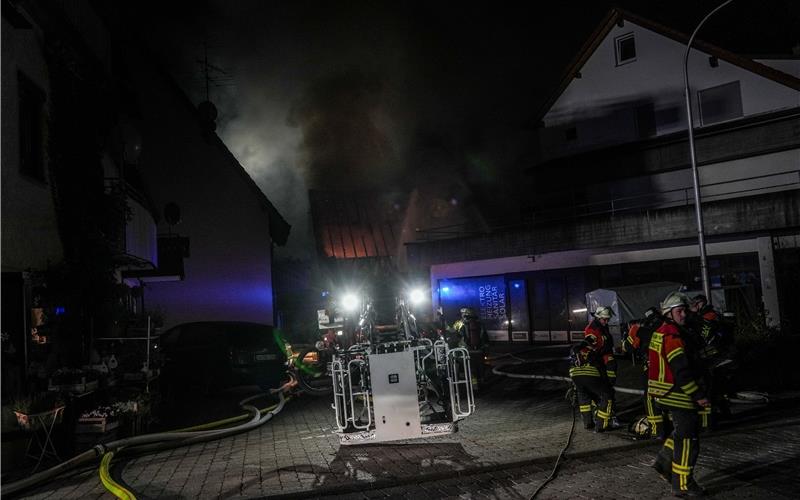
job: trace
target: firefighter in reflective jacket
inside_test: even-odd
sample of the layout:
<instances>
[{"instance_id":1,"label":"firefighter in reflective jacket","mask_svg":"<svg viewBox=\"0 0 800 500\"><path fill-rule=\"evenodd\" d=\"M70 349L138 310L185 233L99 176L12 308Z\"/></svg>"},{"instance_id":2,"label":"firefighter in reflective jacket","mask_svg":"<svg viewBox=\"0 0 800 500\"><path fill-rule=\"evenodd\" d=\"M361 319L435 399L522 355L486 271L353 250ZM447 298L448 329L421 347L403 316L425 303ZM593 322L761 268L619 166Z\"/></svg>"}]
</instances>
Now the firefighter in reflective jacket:
<instances>
[{"instance_id":1,"label":"firefighter in reflective jacket","mask_svg":"<svg viewBox=\"0 0 800 500\"><path fill-rule=\"evenodd\" d=\"M653 334L649 344L648 395L653 397L661 408L669 412L674 426L671 437L666 440L653 465L660 475L672 483L673 493L678 496L701 496L705 494L704 490L698 486L693 477L693 469L699 453L699 426L698 409L710 406L704 388L700 386L694 376L681 334L689 305L685 294L674 292L667 296L661 306L661 312L664 317L664 322Z\"/></svg>"},{"instance_id":2,"label":"firefighter in reflective jacket","mask_svg":"<svg viewBox=\"0 0 800 500\"><path fill-rule=\"evenodd\" d=\"M455 322L454 327L458 333L461 340L468 350L470 355L470 361L471 375L473 387L478 388L479 384L484 383L484 361L486 349L488 345L488 335L481 321L471 308L465 308L460 309L461 315L461 319Z\"/></svg>"},{"instance_id":3,"label":"firefighter in reflective jacket","mask_svg":"<svg viewBox=\"0 0 800 500\"><path fill-rule=\"evenodd\" d=\"M614 313L609 307L599 306L594 313L594 318L587 326L584 331L585 339L601 355L602 361L602 366L606 376L612 388L615 384L617 375L617 363L613 353L613 339L609 331L608 322Z\"/></svg>"},{"instance_id":4,"label":"firefighter in reflective jacket","mask_svg":"<svg viewBox=\"0 0 800 500\"><path fill-rule=\"evenodd\" d=\"M630 321L629 331L622 343L622 351L631 353L635 361L642 364L643 376L647 379L649 347L651 337L654 332L663 322L663 318L654 306L646 311L644 319ZM644 398L644 405L646 413L647 426L645 426L649 437L665 440L672 431L671 424L665 413L656 403L654 398L645 393Z\"/></svg>"},{"instance_id":5,"label":"firefighter in reflective jacket","mask_svg":"<svg viewBox=\"0 0 800 500\"><path fill-rule=\"evenodd\" d=\"M594 313L595 319L586 327L584 340L572 348L572 357L573 365L570 369L570 376L575 384L579 408L585 429L595 428L595 432L602 432L618 426L612 423L614 392L611 380L616 380L616 362L613 357L613 342L607 328L607 324L612 314L610 308L600 306ZM592 401L596 404L597 408L593 419L592 410Z\"/></svg>"},{"instance_id":6,"label":"firefighter in reflective jacket","mask_svg":"<svg viewBox=\"0 0 800 500\"><path fill-rule=\"evenodd\" d=\"M690 311L687 317L687 325L692 331L696 346L696 355L699 361L701 375L706 382L715 413L729 414L728 402L725 396L733 373L729 370L734 366L732 362L733 355L731 351L732 339L732 330L709 303L705 295L695 295L691 302ZM711 425L712 408L707 408L700 411L702 429L708 429Z\"/></svg>"}]
</instances>

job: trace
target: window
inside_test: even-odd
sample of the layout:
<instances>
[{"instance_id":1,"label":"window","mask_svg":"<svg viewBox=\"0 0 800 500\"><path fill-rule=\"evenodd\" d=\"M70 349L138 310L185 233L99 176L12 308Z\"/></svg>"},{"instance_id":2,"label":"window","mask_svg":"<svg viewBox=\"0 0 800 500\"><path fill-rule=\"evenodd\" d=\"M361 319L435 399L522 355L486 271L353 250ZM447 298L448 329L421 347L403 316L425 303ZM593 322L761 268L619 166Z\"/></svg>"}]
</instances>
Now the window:
<instances>
[{"instance_id":1,"label":"window","mask_svg":"<svg viewBox=\"0 0 800 500\"><path fill-rule=\"evenodd\" d=\"M23 74L19 72L18 77L19 122L20 172L25 175L45 182L44 156L43 152L44 146L44 92Z\"/></svg>"},{"instance_id":2,"label":"window","mask_svg":"<svg viewBox=\"0 0 800 500\"><path fill-rule=\"evenodd\" d=\"M618 66L632 62L636 60L636 49L634 35L632 32L615 38L616 58L616 63Z\"/></svg>"},{"instance_id":3,"label":"window","mask_svg":"<svg viewBox=\"0 0 800 500\"><path fill-rule=\"evenodd\" d=\"M737 118L743 116L740 84L739 80L718 86L702 90L698 92L698 104L700 111L701 122L704 126L725 121Z\"/></svg>"}]
</instances>

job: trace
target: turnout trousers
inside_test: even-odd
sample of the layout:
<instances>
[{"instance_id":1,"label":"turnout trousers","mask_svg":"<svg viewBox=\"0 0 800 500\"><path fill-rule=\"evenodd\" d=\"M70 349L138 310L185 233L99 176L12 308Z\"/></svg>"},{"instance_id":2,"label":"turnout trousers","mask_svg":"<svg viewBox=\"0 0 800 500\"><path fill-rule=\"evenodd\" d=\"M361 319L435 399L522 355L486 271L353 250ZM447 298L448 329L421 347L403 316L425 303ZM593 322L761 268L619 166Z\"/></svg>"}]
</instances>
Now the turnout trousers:
<instances>
[{"instance_id":1,"label":"turnout trousers","mask_svg":"<svg viewBox=\"0 0 800 500\"><path fill-rule=\"evenodd\" d=\"M671 474L672 488L674 492L679 493L698 488L693 477L693 470L699 454L699 440L700 420L697 410L682 409L664 405L658 405L671 416L674 427L671 435L664 443L656 458L655 468L666 478Z\"/></svg>"},{"instance_id":2,"label":"turnout trousers","mask_svg":"<svg viewBox=\"0 0 800 500\"><path fill-rule=\"evenodd\" d=\"M604 430L608 428L611 419L613 400L613 390L606 380L602 377L586 375L573 375L572 379L576 387L576 392L579 409L583 422L584 428L588 429L596 425L600 430ZM597 408L595 415L593 415L592 408L593 401Z\"/></svg>"},{"instance_id":3,"label":"turnout trousers","mask_svg":"<svg viewBox=\"0 0 800 500\"><path fill-rule=\"evenodd\" d=\"M651 433L651 437L662 440L666 440L670 435L672 431L672 426L668 414L656 403L655 398L645 394L644 399L644 403L647 416L647 420L650 425Z\"/></svg>"}]
</instances>

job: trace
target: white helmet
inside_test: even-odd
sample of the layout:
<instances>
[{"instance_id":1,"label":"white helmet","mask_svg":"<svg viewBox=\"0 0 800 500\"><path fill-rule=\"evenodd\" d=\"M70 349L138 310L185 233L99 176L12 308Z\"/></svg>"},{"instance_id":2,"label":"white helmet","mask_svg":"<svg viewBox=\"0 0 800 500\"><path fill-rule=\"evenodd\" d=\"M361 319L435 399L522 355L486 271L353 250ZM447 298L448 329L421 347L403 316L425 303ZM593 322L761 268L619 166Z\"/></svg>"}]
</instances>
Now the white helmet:
<instances>
[{"instance_id":1,"label":"white helmet","mask_svg":"<svg viewBox=\"0 0 800 500\"><path fill-rule=\"evenodd\" d=\"M689 308L689 300L685 293L679 292L671 292L664 300L660 305L661 314L664 315L668 314L672 309L679 307Z\"/></svg>"},{"instance_id":2,"label":"white helmet","mask_svg":"<svg viewBox=\"0 0 800 500\"><path fill-rule=\"evenodd\" d=\"M630 425L630 431L640 437L650 437L652 434L652 424L648 421L647 417L642 417Z\"/></svg>"},{"instance_id":3,"label":"white helmet","mask_svg":"<svg viewBox=\"0 0 800 500\"><path fill-rule=\"evenodd\" d=\"M599 306L593 314L595 318L602 319L610 319L614 314L610 307L603 306Z\"/></svg>"}]
</instances>

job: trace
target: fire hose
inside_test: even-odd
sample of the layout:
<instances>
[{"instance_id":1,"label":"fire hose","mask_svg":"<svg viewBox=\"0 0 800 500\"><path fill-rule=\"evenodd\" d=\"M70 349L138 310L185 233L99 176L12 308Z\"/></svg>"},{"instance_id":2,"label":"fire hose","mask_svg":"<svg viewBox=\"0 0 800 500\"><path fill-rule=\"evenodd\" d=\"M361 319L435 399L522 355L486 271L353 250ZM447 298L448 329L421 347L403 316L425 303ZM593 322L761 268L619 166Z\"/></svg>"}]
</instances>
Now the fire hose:
<instances>
[{"instance_id":1,"label":"fire hose","mask_svg":"<svg viewBox=\"0 0 800 500\"><path fill-rule=\"evenodd\" d=\"M554 357L550 358L545 358L538 360L508 363L493 368L492 371L495 375L505 376L510 378L525 379L553 380L570 383L573 381L568 377L553 375L523 374L511 373L500 369L509 366L517 366L534 362L564 361L571 359L568 357ZM615 386L614 390L618 392L639 395L643 395L645 390Z\"/></svg>"},{"instance_id":2,"label":"fire hose","mask_svg":"<svg viewBox=\"0 0 800 500\"><path fill-rule=\"evenodd\" d=\"M110 492L119 498L134 499L134 494L111 479L110 473L111 459L123 450L127 452L148 452L177 447L220 438L251 430L264 424L281 411L287 399L283 394L297 383L294 379L290 381L278 388L270 390L270 393L278 395L279 401L276 405L262 410L246 403L264 395L262 393L249 397L239 402L239 406L248 413L239 416L184 429L143 435L113 441L106 444L98 444L86 451L47 470L34 474L27 478L3 486L3 494L12 494L34 486L80 466L102 456L99 473L101 481ZM246 422L230 428L209 430L202 430L221 426L247 419L250 416Z\"/></svg>"},{"instance_id":3,"label":"fire hose","mask_svg":"<svg viewBox=\"0 0 800 500\"><path fill-rule=\"evenodd\" d=\"M508 372L500 369L509 366L517 366L534 362L559 361L568 360L568 357L556 357L552 358L546 358L539 360L532 360L508 363L493 368L492 373L510 378L525 379L552 380L570 383L573 381L568 377L553 375L527 374L520 374ZM727 400L731 403L738 404L765 404L769 402L769 394L755 391L739 391ZM644 395L645 391L642 389L638 389L614 386L614 390L617 392L638 395Z\"/></svg>"}]
</instances>

